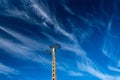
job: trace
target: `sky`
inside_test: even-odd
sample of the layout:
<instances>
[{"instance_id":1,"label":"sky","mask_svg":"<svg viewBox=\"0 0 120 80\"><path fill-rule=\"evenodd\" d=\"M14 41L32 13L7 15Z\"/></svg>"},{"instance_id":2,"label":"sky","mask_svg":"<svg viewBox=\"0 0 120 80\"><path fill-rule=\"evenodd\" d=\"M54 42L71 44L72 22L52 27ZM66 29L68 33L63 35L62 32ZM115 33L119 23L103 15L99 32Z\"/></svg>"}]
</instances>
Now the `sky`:
<instances>
[{"instance_id":1,"label":"sky","mask_svg":"<svg viewBox=\"0 0 120 80\"><path fill-rule=\"evenodd\" d=\"M57 48L56 52L57 80L120 80L120 26L120 0L0 0L0 80L52 80L52 58L51 54L47 53L46 50L52 50L48 47L58 42L61 46L61 48Z\"/></svg>"}]
</instances>

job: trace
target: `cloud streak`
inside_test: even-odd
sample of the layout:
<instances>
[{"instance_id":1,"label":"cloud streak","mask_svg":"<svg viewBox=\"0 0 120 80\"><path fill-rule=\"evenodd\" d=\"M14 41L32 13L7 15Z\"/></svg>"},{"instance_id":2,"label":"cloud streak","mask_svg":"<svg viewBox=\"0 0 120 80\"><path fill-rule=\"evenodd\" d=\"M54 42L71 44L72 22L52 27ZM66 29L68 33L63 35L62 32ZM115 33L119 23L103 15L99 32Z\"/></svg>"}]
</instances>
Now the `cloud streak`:
<instances>
[{"instance_id":1,"label":"cloud streak","mask_svg":"<svg viewBox=\"0 0 120 80\"><path fill-rule=\"evenodd\" d=\"M120 76L118 75L114 76L116 75L111 75L101 71L100 70L98 66L94 65L87 64L87 65L83 63L82 65L79 61L77 64L77 65L79 69L88 73L100 79L101 80L119 80Z\"/></svg>"},{"instance_id":2,"label":"cloud streak","mask_svg":"<svg viewBox=\"0 0 120 80\"><path fill-rule=\"evenodd\" d=\"M23 35L12 30L8 28L3 28L5 27L0 26L0 29L6 32L7 33L20 41L26 46L30 49L38 50L43 48L44 47L48 46L35 40L29 38ZM34 45L34 46L33 47L33 45Z\"/></svg>"},{"instance_id":3,"label":"cloud streak","mask_svg":"<svg viewBox=\"0 0 120 80\"><path fill-rule=\"evenodd\" d=\"M120 69L117 68L112 66L108 66L108 70L109 69L113 71L119 72L120 74Z\"/></svg>"},{"instance_id":4,"label":"cloud streak","mask_svg":"<svg viewBox=\"0 0 120 80\"><path fill-rule=\"evenodd\" d=\"M15 57L19 58L20 59L26 60L30 60L42 63L43 65L44 63L47 64L45 63L50 64L50 60L46 59L48 58L42 57L30 49L29 51L29 48L23 46L12 42L8 41L4 39L0 39L1 46L0 47L0 48L4 50L8 53Z\"/></svg>"},{"instance_id":5,"label":"cloud streak","mask_svg":"<svg viewBox=\"0 0 120 80\"><path fill-rule=\"evenodd\" d=\"M19 71L13 68L7 66L1 63L0 64L0 74L8 75L11 74L19 74Z\"/></svg>"},{"instance_id":6,"label":"cloud streak","mask_svg":"<svg viewBox=\"0 0 120 80\"><path fill-rule=\"evenodd\" d=\"M24 44L18 43L16 43L7 39L1 38L0 39L0 45L1 43L0 48L4 50L8 53L15 57L19 58L20 59L27 60L31 60L36 62L40 62L42 64L46 63L44 64L49 64L51 63L50 60L42 56L39 56L41 55L35 52L38 51L42 51L44 50L43 46L46 47L48 46L46 45L31 39L24 36L9 29L8 29L1 27L0 28L0 29L4 31L15 38L22 42Z\"/></svg>"}]
</instances>

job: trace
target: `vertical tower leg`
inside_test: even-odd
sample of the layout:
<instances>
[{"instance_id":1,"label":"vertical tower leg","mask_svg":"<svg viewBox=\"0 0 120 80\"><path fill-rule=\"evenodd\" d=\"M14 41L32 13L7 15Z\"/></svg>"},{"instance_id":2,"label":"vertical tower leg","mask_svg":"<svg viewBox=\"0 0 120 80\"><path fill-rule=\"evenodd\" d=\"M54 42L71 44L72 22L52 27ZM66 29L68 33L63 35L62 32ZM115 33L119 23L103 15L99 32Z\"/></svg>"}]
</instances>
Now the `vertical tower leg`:
<instances>
[{"instance_id":1,"label":"vertical tower leg","mask_svg":"<svg viewBox=\"0 0 120 80\"><path fill-rule=\"evenodd\" d=\"M55 51L55 47L53 47L52 50L52 80L56 80L56 58Z\"/></svg>"},{"instance_id":2,"label":"vertical tower leg","mask_svg":"<svg viewBox=\"0 0 120 80\"><path fill-rule=\"evenodd\" d=\"M57 79L56 74L56 48L60 48L61 46L60 45L56 43L57 44L55 44L49 47L52 49L52 80L56 80Z\"/></svg>"}]
</instances>

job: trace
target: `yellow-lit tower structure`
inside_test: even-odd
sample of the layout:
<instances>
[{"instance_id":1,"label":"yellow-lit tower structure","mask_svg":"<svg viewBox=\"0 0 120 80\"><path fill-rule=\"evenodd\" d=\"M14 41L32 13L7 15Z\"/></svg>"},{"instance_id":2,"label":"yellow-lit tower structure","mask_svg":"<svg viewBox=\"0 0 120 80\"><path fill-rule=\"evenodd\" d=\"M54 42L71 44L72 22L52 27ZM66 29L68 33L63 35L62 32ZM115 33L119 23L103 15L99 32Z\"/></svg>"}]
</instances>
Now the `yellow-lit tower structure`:
<instances>
[{"instance_id":1,"label":"yellow-lit tower structure","mask_svg":"<svg viewBox=\"0 0 120 80\"><path fill-rule=\"evenodd\" d=\"M57 79L56 72L56 48L60 48L60 45L56 43L54 45L50 46L52 55L52 80L56 80Z\"/></svg>"}]
</instances>

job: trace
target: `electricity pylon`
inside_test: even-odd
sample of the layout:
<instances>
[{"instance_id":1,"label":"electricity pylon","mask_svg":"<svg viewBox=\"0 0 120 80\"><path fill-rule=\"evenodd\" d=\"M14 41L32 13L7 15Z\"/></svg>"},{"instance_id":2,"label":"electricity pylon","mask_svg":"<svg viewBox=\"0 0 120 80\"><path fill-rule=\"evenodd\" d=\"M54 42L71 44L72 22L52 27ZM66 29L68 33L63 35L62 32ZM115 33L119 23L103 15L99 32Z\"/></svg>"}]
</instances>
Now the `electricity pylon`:
<instances>
[{"instance_id":1,"label":"electricity pylon","mask_svg":"<svg viewBox=\"0 0 120 80\"><path fill-rule=\"evenodd\" d=\"M50 46L52 55L52 80L56 80L57 76L56 75L56 48L60 48L60 45L56 43L54 45Z\"/></svg>"}]
</instances>

